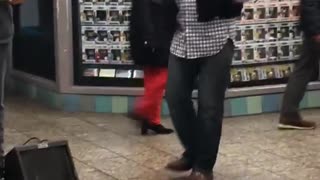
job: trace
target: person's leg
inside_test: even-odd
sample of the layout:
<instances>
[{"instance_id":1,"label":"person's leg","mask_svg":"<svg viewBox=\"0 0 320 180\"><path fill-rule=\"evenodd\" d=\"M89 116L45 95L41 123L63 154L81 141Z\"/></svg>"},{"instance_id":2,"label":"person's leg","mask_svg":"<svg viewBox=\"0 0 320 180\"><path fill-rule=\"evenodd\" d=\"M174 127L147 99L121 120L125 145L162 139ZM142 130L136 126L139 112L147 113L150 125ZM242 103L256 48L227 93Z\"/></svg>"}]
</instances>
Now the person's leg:
<instances>
[{"instance_id":1,"label":"person's leg","mask_svg":"<svg viewBox=\"0 0 320 180\"><path fill-rule=\"evenodd\" d=\"M166 86L168 75L168 69L166 68L154 68L154 70L155 76L154 74L153 96L152 98L154 103L155 109L155 110L153 113L153 117L154 118L150 119L152 124L156 125L160 125L161 123L161 108L164 92Z\"/></svg>"},{"instance_id":2,"label":"person's leg","mask_svg":"<svg viewBox=\"0 0 320 180\"><path fill-rule=\"evenodd\" d=\"M145 89L144 96L137 103L135 109L135 113L137 117L139 117L142 122L141 133L144 135L148 133L148 130L152 130L157 134L170 134L174 131L165 127L161 124L161 105L166 84L167 80L167 68L149 67L144 68L145 75L144 79Z\"/></svg>"},{"instance_id":3,"label":"person's leg","mask_svg":"<svg viewBox=\"0 0 320 180\"><path fill-rule=\"evenodd\" d=\"M296 62L294 70L291 75L284 95L280 118L279 128L292 129L313 129L315 126L315 124L311 122L303 121L299 113L299 105L305 93L308 84L318 67L319 60L320 54L320 45L315 43L310 40L305 40L304 43L301 58Z\"/></svg>"},{"instance_id":4,"label":"person's leg","mask_svg":"<svg viewBox=\"0 0 320 180\"><path fill-rule=\"evenodd\" d=\"M4 142L4 99L5 81L6 76L7 64L8 58L10 58L10 53L9 44L0 44L0 169L3 168L4 168L4 146L3 148ZM0 175L1 177L1 173Z\"/></svg>"},{"instance_id":5,"label":"person's leg","mask_svg":"<svg viewBox=\"0 0 320 180\"><path fill-rule=\"evenodd\" d=\"M185 149L184 157L190 161L194 161L195 140L193 131L196 123L196 113L193 105L192 98L192 93L194 85L195 79L198 73L198 64L199 64L197 60L188 60L184 59L171 55L169 59L169 69L168 81L167 86L166 97L168 104L171 117L179 138L181 142ZM176 167L175 165L169 164L167 168L174 170L180 170L180 167ZM186 168L181 168L182 171Z\"/></svg>"},{"instance_id":6,"label":"person's leg","mask_svg":"<svg viewBox=\"0 0 320 180\"><path fill-rule=\"evenodd\" d=\"M153 118L155 109L154 104L152 98L153 93L154 75L153 69L149 67L145 67L144 70L144 95L136 101L134 108L134 114L148 121Z\"/></svg>"},{"instance_id":7,"label":"person's leg","mask_svg":"<svg viewBox=\"0 0 320 180\"><path fill-rule=\"evenodd\" d=\"M12 60L12 42L10 42L9 45L9 50L7 51L8 53L8 57L6 63L7 68L6 72L6 76L5 83L6 89L11 90L7 88L11 88L11 82L9 78L10 78L11 73L13 64L11 63L13 63Z\"/></svg>"},{"instance_id":8,"label":"person's leg","mask_svg":"<svg viewBox=\"0 0 320 180\"><path fill-rule=\"evenodd\" d=\"M219 54L211 57L203 58L201 62L199 77L198 109L197 122L194 127L194 133L196 136L196 148L197 146L196 157L195 170L206 173L211 173L216 161L220 142L224 109L224 103L225 93L230 81L230 68L233 56L234 46L231 40L229 40Z\"/></svg>"}]
</instances>

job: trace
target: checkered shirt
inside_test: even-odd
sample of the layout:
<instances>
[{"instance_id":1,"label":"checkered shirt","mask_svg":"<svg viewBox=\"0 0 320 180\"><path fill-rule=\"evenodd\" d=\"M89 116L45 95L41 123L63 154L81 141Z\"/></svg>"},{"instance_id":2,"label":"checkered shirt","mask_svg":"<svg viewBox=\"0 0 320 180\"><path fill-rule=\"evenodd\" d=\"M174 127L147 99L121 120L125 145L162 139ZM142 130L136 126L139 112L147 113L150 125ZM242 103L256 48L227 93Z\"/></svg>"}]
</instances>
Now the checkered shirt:
<instances>
[{"instance_id":1,"label":"checkered shirt","mask_svg":"<svg viewBox=\"0 0 320 180\"><path fill-rule=\"evenodd\" d=\"M204 57L208 57L216 54L220 52L227 41L227 39L235 37L235 19L217 19L207 22L198 22L197 4L195 0L176 0L179 11L177 16L178 28L173 38L171 48L171 53L179 57L189 59L194 59Z\"/></svg>"}]
</instances>

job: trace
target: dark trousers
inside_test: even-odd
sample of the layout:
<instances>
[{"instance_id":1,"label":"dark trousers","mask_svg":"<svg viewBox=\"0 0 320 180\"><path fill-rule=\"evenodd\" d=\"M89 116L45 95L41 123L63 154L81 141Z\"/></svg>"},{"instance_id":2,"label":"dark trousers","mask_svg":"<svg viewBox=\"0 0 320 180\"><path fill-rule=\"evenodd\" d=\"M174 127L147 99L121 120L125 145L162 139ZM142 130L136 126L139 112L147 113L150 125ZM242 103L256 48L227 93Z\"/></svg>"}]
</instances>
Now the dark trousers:
<instances>
[{"instance_id":1,"label":"dark trousers","mask_svg":"<svg viewBox=\"0 0 320 180\"><path fill-rule=\"evenodd\" d=\"M214 56L196 59L187 59L179 58L173 55L172 54L169 60L169 72L166 96L172 120L178 135L185 149L184 156L190 160L193 164L195 169L205 171L212 171L217 158L219 147L221 134L224 105L225 92L230 80L230 65L232 61L234 46L231 40L228 40L228 42L220 52ZM192 100L192 93L196 78L199 78L198 93L198 111L196 114Z\"/></svg>"},{"instance_id":2,"label":"dark trousers","mask_svg":"<svg viewBox=\"0 0 320 180\"><path fill-rule=\"evenodd\" d=\"M315 42L310 39L312 38L306 38L303 45L302 54L299 60L296 62L294 70L291 75L285 92L281 113L282 116L299 117L298 111L300 103L303 98L308 84L314 76L319 70L320 46L320 44Z\"/></svg>"},{"instance_id":3,"label":"dark trousers","mask_svg":"<svg viewBox=\"0 0 320 180\"><path fill-rule=\"evenodd\" d=\"M7 64L10 60L11 55L10 43L6 44L0 44L0 168L3 167L3 161L1 160L4 155L4 146L3 148L4 140L4 98L5 82L7 67L8 67Z\"/></svg>"}]
</instances>

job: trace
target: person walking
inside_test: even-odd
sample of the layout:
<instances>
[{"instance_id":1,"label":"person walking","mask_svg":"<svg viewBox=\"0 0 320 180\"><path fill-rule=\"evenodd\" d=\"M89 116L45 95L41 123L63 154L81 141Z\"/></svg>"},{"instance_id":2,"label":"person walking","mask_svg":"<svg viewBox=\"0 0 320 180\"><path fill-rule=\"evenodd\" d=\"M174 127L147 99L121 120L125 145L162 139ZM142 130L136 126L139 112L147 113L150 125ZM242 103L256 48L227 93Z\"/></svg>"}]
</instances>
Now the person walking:
<instances>
[{"instance_id":1,"label":"person walking","mask_svg":"<svg viewBox=\"0 0 320 180\"><path fill-rule=\"evenodd\" d=\"M166 96L168 103L171 116L178 135L185 149L181 159L169 163L166 168L173 171L188 171L192 169L192 174L185 179L196 180L209 180L213 179L213 170L217 157L221 134L224 105L225 92L230 82L230 67L232 62L234 50L233 38L235 35L235 17L240 16L243 5L243 2L232 0L176 0L178 11L177 19L178 23L178 28L175 33L171 47L171 54L169 60L169 69L168 82ZM198 77L198 110L196 114L192 101L192 93L195 81Z\"/></svg>"},{"instance_id":2,"label":"person walking","mask_svg":"<svg viewBox=\"0 0 320 180\"><path fill-rule=\"evenodd\" d=\"M299 112L299 105L304 96L306 89L308 84L314 76L319 70L320 46L320 1L312 0L301 0L301 19L300 17L301 28L304 33L304 39L303 43L302 54L299 60L295 63L295 67L289 79L284 96L281 110L280 114L280 118L278 126L279 129L290 129L307 130L314 129L317 125L313 122L303 120Z\"/></svg>"},{"instance_id":3,"label":"person walking","mask_svg":"<svg viewBox=\"0 0 320 180\"><path fill-rule=\"evenodd\" d=\"M150 129L157 134L170 134L174 132L173 130L165 127L161 124L161 108L164 91L167 81L168 70L167 70L169 54L170 44L174 31L174 27L175 19L169 19L175 11L172 5L174 1L172 0L132 0L132 13L130 19L130 35L131 53L135 64L143 67L144 73L144 94L142 98L136 101L133 112L128 116L133 119L140 120L142 124L141 127L141 134L143 135L147 134Z\"/></svg>"},{"instance_id":4,"label":"person walking","mask_svg":"<svg viewBox=\"0 0 320 180\"><path fill-rule=\"evenodd\" d=\"M2 0L4 1L0 1L0 179L4 179L4 146L3 148L4 142L4 97L5 83L7 67L7 63L9 63L11 55L10 56L11 50L11 45L14 31L13 30L13 22L12 5L16 5L20 4L24 2L24 0Z\"/></svg>"}]
</instances>

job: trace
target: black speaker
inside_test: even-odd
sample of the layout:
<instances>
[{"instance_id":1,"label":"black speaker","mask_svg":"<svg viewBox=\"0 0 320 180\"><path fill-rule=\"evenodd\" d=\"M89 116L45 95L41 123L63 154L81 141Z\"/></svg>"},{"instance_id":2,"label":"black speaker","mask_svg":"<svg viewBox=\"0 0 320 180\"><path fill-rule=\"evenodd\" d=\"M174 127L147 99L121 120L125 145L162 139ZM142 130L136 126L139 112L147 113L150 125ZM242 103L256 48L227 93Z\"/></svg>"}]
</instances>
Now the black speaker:
<instances>
[{"instance_id":1,"label":"black speaker","mask_svg":"<svg viewBox=\"0 0 320 180\"><path fill-rule=\"evenodd\" d=\"M57 141L53 142L40 143L33 145L28 145L18 146L14 148L6 155L5 160L5 179L8 180L78 180L78 178L71 154L67 141Z\"/></svg>"}]
</instances>

